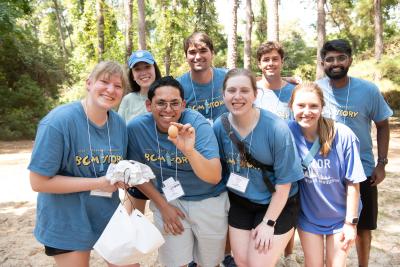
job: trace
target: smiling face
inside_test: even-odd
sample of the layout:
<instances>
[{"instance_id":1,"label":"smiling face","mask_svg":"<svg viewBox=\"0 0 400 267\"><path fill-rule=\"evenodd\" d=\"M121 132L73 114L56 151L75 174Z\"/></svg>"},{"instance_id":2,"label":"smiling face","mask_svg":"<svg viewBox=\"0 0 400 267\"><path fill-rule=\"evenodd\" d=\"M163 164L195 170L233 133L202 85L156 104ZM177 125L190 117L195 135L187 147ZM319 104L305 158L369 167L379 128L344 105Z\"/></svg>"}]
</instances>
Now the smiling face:
<instances>
[{"instance_id":1,"label":"smiling face","mask_svg":"<svg viewBox=\"0 0 400 267\"><path fill-rule=\"evenodd\" d=\"M120 74L114 74L110 75L106 73L101 74L96 81L94 78L89 78L86 82L88 93L88 100L89 104L94 106L97 108L102 109L107 111L117 106L120 102L122 98L124 92L122 80Z\"/></svg>"},{"instance_id":2,"label":"smiling face","mask_svg":"<svg viewBox=\"0 0 400 267\"><path fill-rule=\"evenodd\" d=\"M256 98L257 92L253 86L252 82L250 78L243 74L237 74L239 75L229 77L225 82L223 99L226 106L233 116L238 116L247 114L252 108L254 102Z\"/></svg>"},{"instance_id":3,"label":"smiling face","mask_svg":"<svg viewBox=\"0 0 400 267\"><path fill-rule=\"evenodd\" d=\"M212 65L213 56L213 52L210 49L205 43L201 42L196 42L198 43L190 44L186 52L186 59L190 67L191 71L196 72L207 71Z\"/></svg>"},{"instance_id":4,"label":"smiling face","mask_svg":"<svg viewBox=\"0 0 400 267\"><path fill-rule=\"evenodd\" d=\"M277 50L272 50L269 52L265 53L261 56L259 61L258 64L259 69L261 70L265 78L274 77L280 77L283 64L283 60Z\"/></svg>"},{"instance_id":5,"label":"smiling face","mask_svg":"<svg viewBox=\"0 0 400 267\"><path fill-rule=\"evenodd\" d=\"M185 108L185 102L181 97L179 89L169 85L164 86L160 86L154 91L154 95L151 101L146 99L146 105L147 111L152 112L155 121L158 129L162 132L167 132L171 122L178 122L181 115Z\"/></svg>"},{"instance_id":6,"label":"smiling face","mask_svg":"<svg viewBox=\"0 0 400 267\"><path fill-rule=\"evenodd\" d=\"M146 63L147 62L137 62L133 67L131 71L133 76L133 78L136 82L141 88L147 88L154 82L156 77L154 65Z\"/></svg>"},{"instance_id":7,"label":"smiling face","mask_svg":"<svg viewBox=\"0 0 400 267\"><path fill-rule=\"evenodd\" d=\"M347 74L352 62L352 58L345 54L345 53L337 51L330 51L326 53L325 57L322 61L321 63L324 69L325 74L330 78L334 80L339 80L345 77L346 77Z\"/></svg>"},{"instance_id":8,"label":"smiling face","mask_svg":"<svg viewBox=\"0 0 400 267\"><path fill-rule=\"evenodd\" d=\"M301 89L294 92L292 105L291 105L295 120L296 120L303 129L310 133L316 134L318 127L318 121L321 116L323 106L320 98L315 91L303 90Z\"/></svg>"}]
</instances>

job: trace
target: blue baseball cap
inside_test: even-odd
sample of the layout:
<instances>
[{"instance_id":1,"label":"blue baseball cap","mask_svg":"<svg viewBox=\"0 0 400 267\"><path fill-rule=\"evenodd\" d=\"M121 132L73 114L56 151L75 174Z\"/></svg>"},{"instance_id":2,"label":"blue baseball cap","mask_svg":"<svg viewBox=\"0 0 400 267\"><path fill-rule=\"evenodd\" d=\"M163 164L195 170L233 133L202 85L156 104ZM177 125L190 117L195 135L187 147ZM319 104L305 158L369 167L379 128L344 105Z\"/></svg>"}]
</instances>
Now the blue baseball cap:
<instances>
[{"instance_id":1,"label":"blue baseball cap","mask_svg":"<svg viewBox=\"0 0 400 267\"><path fill-rule=\"evenodd\" d=\"M133 52L130 57L128 61L129 68L133 68L134 65L139 62L145 62L152 65L156 62L155 61L152 55L149 51L145 50L138 50L134 52Z\"/></svg>"}]
</instances>

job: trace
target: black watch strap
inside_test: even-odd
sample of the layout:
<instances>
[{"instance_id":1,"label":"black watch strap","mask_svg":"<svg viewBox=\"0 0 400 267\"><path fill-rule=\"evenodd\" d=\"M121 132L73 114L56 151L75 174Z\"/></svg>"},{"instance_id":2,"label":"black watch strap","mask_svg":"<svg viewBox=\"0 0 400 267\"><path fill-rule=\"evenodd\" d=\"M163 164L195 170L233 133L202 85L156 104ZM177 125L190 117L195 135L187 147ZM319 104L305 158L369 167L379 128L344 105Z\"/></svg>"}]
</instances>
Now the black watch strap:
<instances>
[{"instance_id":1,"label":"black watch strap","mask_svg":"<svg viewBox=\"0 0 400 267\"><path fill-rule=\"evenodd\" d=\"M268 220L264 219L261 221L263 222L267 225L271 227L274 227L276 223L276 221L269 219Z\"/></svg>"}]
</instances>

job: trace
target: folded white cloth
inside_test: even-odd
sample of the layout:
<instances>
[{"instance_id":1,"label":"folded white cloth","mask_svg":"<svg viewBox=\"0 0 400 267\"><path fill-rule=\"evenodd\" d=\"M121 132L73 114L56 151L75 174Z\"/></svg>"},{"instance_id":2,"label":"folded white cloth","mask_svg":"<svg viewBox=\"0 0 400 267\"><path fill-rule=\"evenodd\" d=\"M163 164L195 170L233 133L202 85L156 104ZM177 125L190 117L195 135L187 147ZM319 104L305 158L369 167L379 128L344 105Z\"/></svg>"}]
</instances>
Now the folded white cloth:
<instances>
[{"instance_id":1,"label":"folded white cloth","mask_svg":"<svg viewBox=\"0 0 400 267\"><path fill-rule=\"evenodd\" d=\"M109 166L106 175L106 179L110 181L111 184L115 184L117 182L123 182L131 186L142 184L149 181L151 179L156 178L150 167L146 165L136 161L130 160L122 160L116 164L112 163Z\"/></svg>"}]
</instances>

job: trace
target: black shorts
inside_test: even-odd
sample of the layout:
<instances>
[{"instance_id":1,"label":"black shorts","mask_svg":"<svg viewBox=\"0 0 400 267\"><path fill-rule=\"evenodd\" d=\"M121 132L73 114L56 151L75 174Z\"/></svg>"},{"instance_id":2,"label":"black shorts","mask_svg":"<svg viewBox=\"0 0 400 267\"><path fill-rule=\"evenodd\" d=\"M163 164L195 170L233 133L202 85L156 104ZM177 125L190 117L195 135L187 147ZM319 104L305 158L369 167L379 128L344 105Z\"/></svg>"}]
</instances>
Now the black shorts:
<instances>
[{"instance_id":1,"label":"black shorts","mask_svg":"<svg viewBox=\"0 0 400 267\"><path fill-rule=\"evenodd\" d=\"M137 199L148 200L149 200L149 198L141 192L138 188L132 187L128 189L128 193L133 197Z\"/></svg>"},{"instance_id":2,"label":"black shorts","mask_svg":"<svg viewBox=\"0 0 400 267\"><path fill-rule=\"evenodd\" d=\"M362 204L362 208L358 223L357 228L361 230L375 230L377 227L378 205L378 193L377 186L370 186L371 182L371 177L367 177L367 180L360 183L360 193Z\"/></svg>"},{"instance_id":3,"label":"black shorts","mask_svg":"<svg viewBox=\"0 0 400 267\"><path fill-rule=\"evenodd\" d=\"M75 250L65 250L51 247L47 246L43 246L45 247L45 254L48 256L54 256L66 253L72 252Z\"/></svg>"},{"instance_id":4,"label":"black shorts","mask_svg":"<svg viewBox=\"0 0 400 267\"><path fill-rule=\"evenodd\" d=\"M267 204L259 204L252 202L247 199L228 191L228 194L230 202L230 209L228 215L228 224L233 227L244 230L249 230L253 229L262 222L269 205ZM276 221L274 232L275 235L285 234L298 224L297 222L299 207L298 197L297 194L294 196L289 198L284 208Z\"/></svg>"}]
</instances>

